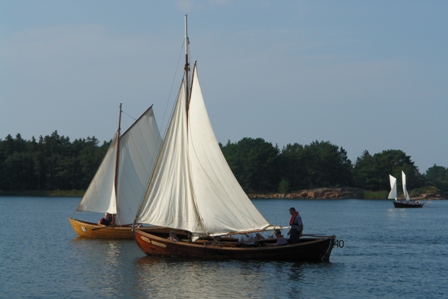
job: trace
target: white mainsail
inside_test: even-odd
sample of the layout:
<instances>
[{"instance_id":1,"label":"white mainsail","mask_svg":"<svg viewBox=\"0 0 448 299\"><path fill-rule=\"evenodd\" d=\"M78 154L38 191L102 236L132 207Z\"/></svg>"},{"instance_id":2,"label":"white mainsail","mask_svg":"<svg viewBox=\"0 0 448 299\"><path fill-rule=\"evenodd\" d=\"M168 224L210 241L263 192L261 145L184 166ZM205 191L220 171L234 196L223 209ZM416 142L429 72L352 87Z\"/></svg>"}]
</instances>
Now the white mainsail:
<instances>
[{"instance_id":1,"label":"white mainsail","mask_svg":"<svg viewBox=\"0 0 448 299\"><path fill-rule=\"evenodd\" d=\"M391 190L388 196L388 199L392 199L397 200L397 189L396 178L389 174L390 184Z\"/></svg>"},{"instance_id":2,"label":"white mainsail","mask_svg":"<svg viewBox=\"0 0 448 299\"><path fill-rule=\"evenodd\" d=\"M116 214L114 222L118 225L123 225L132 223L139 207L146 190L162 143L162 139L153 113L152 106L119 138L119 150L118 165L116 165L117 135L114 138L101 164L78 207L76 211L83 211ZM115 187L115 168L118 167L117 178L117 184Z\"/></svg>"},{"instance_id":3,"label":"white mainsail","mask_svg":"<svg viewBox=\"0 0 448 299\"><path fill-rule=\"evenodd\" d=\"M404 172L402 170L402 181L403 193L406 200L409 201L410 199L410 197L407 190L406 183L406 176Z\"/></svg>"},{"instance_id":4,"label":"white mainsail","mask_svg":"<svg viewBox=\"0 0 448 299\"><path fill-rule=\"evenodd\" d=\"M150 184L136 218L135 222L186 230L192 233L194 237L264 229L271 226L259 212L244 192L234 176L223 155L215 136L206 110L195 65L188 113L183 83L180 89L177 102Z\"/></svg>"}]
</instances>

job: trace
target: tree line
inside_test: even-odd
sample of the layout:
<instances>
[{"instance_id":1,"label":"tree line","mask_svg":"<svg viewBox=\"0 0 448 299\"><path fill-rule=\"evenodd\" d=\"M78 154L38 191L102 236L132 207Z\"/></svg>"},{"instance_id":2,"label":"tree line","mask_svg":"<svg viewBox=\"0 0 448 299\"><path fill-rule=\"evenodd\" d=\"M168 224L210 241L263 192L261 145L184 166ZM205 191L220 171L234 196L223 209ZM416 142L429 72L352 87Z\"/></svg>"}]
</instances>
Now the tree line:
<instances>
[{"instance_id":1,"label":"tree line","mask_svg":"<svg viewBox=\"0 0 448 299\"><path fill-rule=\"evenodd\" d=\"M326 141L315 141L306 146L296 143L287 145L281 149L261 139L244 138L236 143L228 142L225 146L221 145L222 150L236 177L246 192L277 192L281 193L304 189L327 187L353 187L365 190L378 191L389 190L389 174L394 175L401 183L401 171L406 172L408 189L414 189L426 186L433 186L444 192L448 190L448 168L435 165L427 170L425 174L420 173L411 158L401 150L387 150L371 155L367 150L353 163L348 157L345 149Z\"/></svg>"},{"instance_id":2,"label":"tree line","mask_svg":"<svg viewBox=\"0 0 448 299\"><path fill-rule=\"evenodd\" d=\"M374 191L389 190L389 173L399 179L402 170L406 173L408 190L427 186L433 186L444 192L448 191L448 168L435 165L427 170L425 174L420 173L411 158L400 150L387 150L371 155L367 150L353 163L348 157L345 149L326 141L314 141L308 145L290 144L280 149L261 138L245 138L233 143L229 141L225 145L220 144L223 153L236 178L247 193L283 193L297 190L327 187L352 187ZM0 142L0 191L83 190L87 188L106 152L111 141L100 143L94 136L72 141L67 137L61 136L55 131L50 136L41 137L37 140L33 137L30 141L24 140L19 133L14 138L10 135Z\"/></svg>"},{"instance_id":3,"label":"tree line","mask_svg":"<svg viewBox=\"0 0 448 299\"><path fill-rule=\"evenodd\" d=\"M6 136L5 140L0 140L0 191L35 191L44 190L48 191L57 190L85 190L88 186L103 158L106 152L110 142L104 142L101 146L95 137L88 137L85 139L76 139L72 143L68 137L61 136L55 131L49 136L44 137L40 136L38 141L33 136L31 141L25 141L18 133L14 139L11 135Z\"/></svg>"}]
</instances>

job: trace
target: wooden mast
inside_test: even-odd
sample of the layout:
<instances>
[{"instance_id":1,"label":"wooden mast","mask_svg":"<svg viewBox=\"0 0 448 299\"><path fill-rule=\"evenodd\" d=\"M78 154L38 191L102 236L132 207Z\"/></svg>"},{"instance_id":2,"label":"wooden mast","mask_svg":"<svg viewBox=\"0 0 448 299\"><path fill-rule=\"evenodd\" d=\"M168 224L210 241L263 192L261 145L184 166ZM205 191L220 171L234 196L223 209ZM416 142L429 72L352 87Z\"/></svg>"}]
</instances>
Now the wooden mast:
<instances>
[{"instance_id":1,"label":"wooden mast","mask_svg":"<svg viewBox=\"0 0 448 299\"><path fill-rule=\"evenodd\" d=\"M185 74L185 93L187 106L186 108L188 112L189 102L189 72L190 68L189 63L189 42L187 24L187 15L185 15L185 63L185 68L184 66Z\"/></svg>"},{"instance_id":2,"label":"wooden mast","mask_svg":"<svg viewBox=\"0 0 448 299\"><path fill-rule=\"evenodd\" d=\"M121 121L122 107L122 103L120 103L119 110L119 118L117 134L116 152L115 171L114 180L115 198L116 198L117 187L118 181L118 171L119 165L118 167L119 161L119 157L120 141Z\"/></svg>"}]
</instances>

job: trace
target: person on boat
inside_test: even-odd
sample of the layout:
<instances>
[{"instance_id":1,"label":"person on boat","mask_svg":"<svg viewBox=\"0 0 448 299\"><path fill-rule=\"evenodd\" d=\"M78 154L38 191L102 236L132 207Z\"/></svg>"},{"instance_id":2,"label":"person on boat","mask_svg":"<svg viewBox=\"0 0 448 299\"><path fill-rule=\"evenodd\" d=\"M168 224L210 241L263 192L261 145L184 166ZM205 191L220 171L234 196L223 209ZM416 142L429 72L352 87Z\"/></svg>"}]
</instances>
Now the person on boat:
<instances>
[{"instance_id":1,"label":"person on boat","mask_svg":"<svg viewBox=\"0 0 448 299\"><path fill-rule=\"evenodd\" d=\"M99 220L98 225L100 225L109 226L114 224L114 217L113 215L109 213L105 213L104 217Z\"/></svg>"},{"instance_id":2,"label":"person on boat","mask_svg":"<svg viewBox=\"0 0 448 299\"><path fill-rule=\"evenodd\" d=\"M265 238L261 235L262 234L251 232L253 233L244 233L240 235L238 241L236 245L238 246L247 247L252 247L256 245L255 241L260 240Z\"/></svg>"},{"instance_id":3,"label":"person on boat","mask_svg":"<svg viewBox=\"0 0 448 299\"><path fill-rule=\"evenodd\" d=\"M275 233L276 239L277 237L277 242L271 245L272 246L278 246L287 245L288 243L287 239L283 236L280 230L276 230Z\"/></svg>"},{"instance_id":4,"label":"person on boat","mask_svg":"<svg viewBox=\"0 0 448 299\"><path fill-rule=\"evenodd\" d=\"M167 239L174 242L178 242L179 240L179 238L177 236L176 231L172 230L171 232L170 230L169 237Z\"/></svg>"},{"instance_id":5,"label":"person on boat","mask_svg":"<svg viewBox=\"0 0 448 299\"><path fill-rule=\"evenodd\" d=\"M291 216L290 223L289 223L291 228L289 232L288 231L288 235L290 235L290 243L293 244L299 243L299 240L302 235L303 229L303 223L298 211L293 207L292 206L289 210Z\"/></svg>"}]
</instances>

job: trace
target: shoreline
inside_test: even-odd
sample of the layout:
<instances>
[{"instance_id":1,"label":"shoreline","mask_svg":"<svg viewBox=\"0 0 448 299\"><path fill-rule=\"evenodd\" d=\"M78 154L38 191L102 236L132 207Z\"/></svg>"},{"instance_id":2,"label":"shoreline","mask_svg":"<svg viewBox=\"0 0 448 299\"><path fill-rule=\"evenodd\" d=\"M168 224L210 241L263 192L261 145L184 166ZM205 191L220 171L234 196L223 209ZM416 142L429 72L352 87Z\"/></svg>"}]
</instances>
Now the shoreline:
<instances>
[{"instance_id":1,"label":"shoreline","mask_svg":"<svg viewBox=\"0 0 448 299\"><path fill-rule=\"evenodd\" d=\"M382 200L387 199L388 193L387 191L370 192L365 190L349 187L343 187L339 188L320 188L299 190L287 193L250 194L248 198L255 199L305 199L375 199ZM448 192L443 193L423 193L418 196L413 196L411 200L441 200L448 199ZM397 198L401 200L405 198Z\"/></svg>"},{"instance_id":2,"label":"shoreline","mask_svg":"<svg viewBox=\"0 0 448 299\"><path fill-rule=\"evenodd\" d=\"M256 193L248 194L249 199L375 199L382 200L387 199L388 193L387 191L372 192L360 189L349 187L342 187L340 188L320 188L299 190L286 193ZM0 191L0 196L9 196L13 197L17 196L36 197L82 197L86 190L55 190L53 191L6 191L8 192ZM442 193L423 193L418 196L412 196L411 200L441 200L448 199L448 192ZM401 200L404 198L399 198L397 199Z\"/></svg>"}]
</instances>

